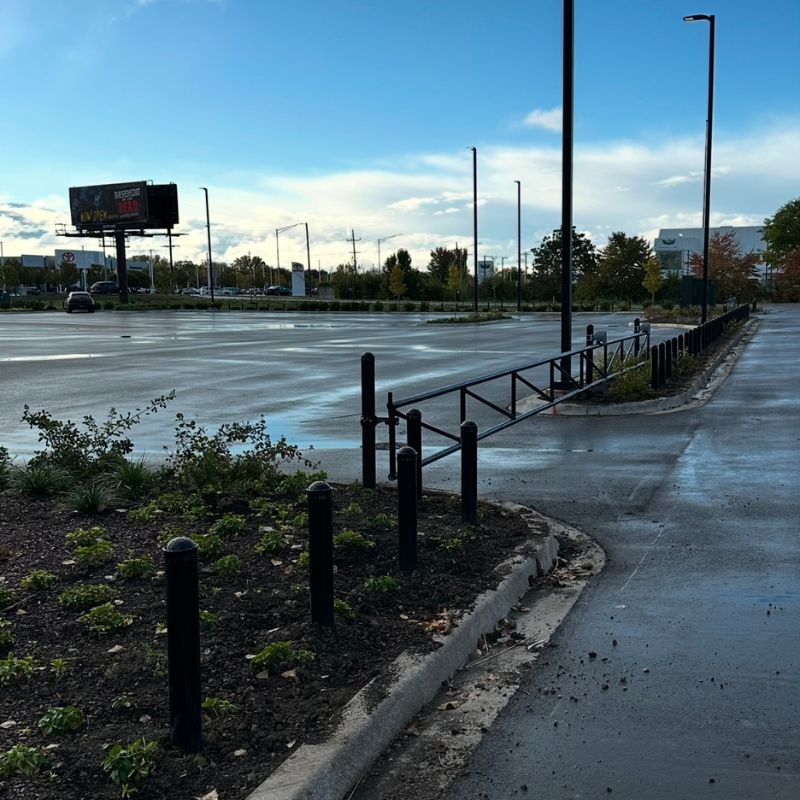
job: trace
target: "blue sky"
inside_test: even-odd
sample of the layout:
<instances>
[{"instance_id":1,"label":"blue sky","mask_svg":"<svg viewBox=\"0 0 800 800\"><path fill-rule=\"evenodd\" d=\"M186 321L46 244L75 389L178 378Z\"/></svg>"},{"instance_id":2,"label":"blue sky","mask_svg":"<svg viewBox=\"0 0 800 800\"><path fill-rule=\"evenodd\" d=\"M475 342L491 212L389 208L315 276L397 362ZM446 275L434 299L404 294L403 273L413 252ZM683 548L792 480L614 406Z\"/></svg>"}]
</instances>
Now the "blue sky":
<instances>
[{"instance_id":1,"label":"blue sky","mask_svg":"<svg viewBox=\"0 0 800 800\"><path fill-rule=\"evenodd\" d=\"M516 178L523 186L523 247L533 247L560 222L561 0L81 0L0 0L0 233L5 255L48 252L71 241L54 237L55 224L68 221L68 186L144 179L178 183L183 238L175 258L204 258L205 210L201 185L209 188L214 259L231 259L248 251L275 263L275 229L303 220L309 224L313 266L346 262L351 229L359 239L359 262L369 269L377 260L377 238L402 234L383 245L383 257L397 246L411 250L415 266L424 268L430 248L472 240L472 145L479 149L480 254L511 257L516 253ZM800 0L575 0L575 224L601 245L612 230L653 237L660 227L700 225L708 63L708 23L681 21L689 13L717 15L712 224L757 224L800 191ZM306 260L303 227L281 234L281 260ZM159 239L131 245L132 254L160 244Z\"/></svg>"}]
</instances>

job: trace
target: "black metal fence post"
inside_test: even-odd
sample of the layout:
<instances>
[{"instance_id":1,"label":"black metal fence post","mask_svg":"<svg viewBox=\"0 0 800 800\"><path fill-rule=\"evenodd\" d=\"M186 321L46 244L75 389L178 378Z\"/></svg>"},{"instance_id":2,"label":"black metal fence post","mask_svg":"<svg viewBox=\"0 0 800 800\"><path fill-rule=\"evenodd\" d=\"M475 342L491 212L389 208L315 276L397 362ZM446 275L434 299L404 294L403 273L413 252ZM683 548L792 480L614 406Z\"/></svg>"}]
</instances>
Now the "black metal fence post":
<instances>
[{"instance_id":1,"label":"black metal fence post","mask_svg":"<svg viewBox=\"0 0 800 800\"><path fill-rule=\"evenodd\" d=\"M330 485L323 481L315 481L307 490L309 537L310 595L311 621L330 628L334 625L333 546L333 514L332 491Z\"/></svg>"},{"instance_id":2,"label":"black metal fence post","mask_svg":"<svg viewBox=\"0 0 800 800\"><path fill-rule=\"evenodd\" d=\"M398 557L400 569L404 572L411 573L417 568L417 470L418 454L411 446L405 446L399 450L397 455L398 473Z\"/></svg>"},{"instance_id":3,"label":"black metal fence post","mask_svg":"<svg viewBox=\"0 0 800 800\"><path fill-rule=\"evenodd\" d=\"M659 356L659 362L658 366L659 372L659 385L664 386L666 379L666 349L665 344L663 341L658 344Z\"/></svg>"},{"instance_id":4,"label":"black metal fence post","mask_svg":"<svg viewBox=\"0 0 800 800\"><path fill-rule=\"evenodd\" d=\"M461 424L460 428L461 436L461 492L462 520L467 523L473 525L477 524L477 426L475 422L468 420Z\"/></svg>"},{"instance_id":5,"label":"black metal fence post","mask_svg":"<svg viewBox=\"0 0 800 800\"><path fill-rule=\"evenodd\" d=\"M594 351L591 349L587 349L585 354L586 366L586 379L587 383L592 383L594 379ZM586 347L589 348L594 344L594 327L592 324L588 324L586 328Z\"/></svg>"},{"instance_id":6,"label":"black metal fence post","mask_svg":"<svg viewBox=\"0 0 800 800\"><path fill-rule=\"evenodd\" d=\"M672 350L671 343L668 341L664 343L664 362L665 380L668 381L672 379Z\"/></svg>"},{"instance_id":7,"label":"black metal fence post","mask_svg":"<svg viewBox=\"0 0 800 800\"><path fill-rule=\"evenodd\" d=\"M375 403L375 362L373 353L367 352L361 355L361 392L362 410L361 417L362 439L362 483L365 488L375 489L376 485L376 432Z\"/></svg>"},{"instance_id":8,"label":"black metal fence post","mask_svg":"<svg viewBox=\"0 0 800 800\"><path fill-rule=\"evenodd\" d=\"M639 317L634 318L634 333L636 337L634 341L634 356L638 359L640 348L640 342L639 337L641 326Z\"/></svg>"},{"instance_id":9,"label":"black metal fence post","mask_svg":"<svg viewBox=\"0 0 800 800\"><path fill-rule=\"evenodd\" d=\"M658 348L655 344L650 350L651 362L651 389L656 390L660 387L659 380L659 352Z\"/></svg>"},{"instance_id":10,"label":"black metal fence post","mask_svg":"<svg viewBox=\"0 0 800 800\"><path fill-rule=\"evenodd\" d=\"M167 624L168 676L171 743L189 752L199 752L201 748L201 699L198 565L198 548L195 542L186 537L176 537L167 544L164 550L166 589Z\"/></svg>"},{"instance_id":11,"label":"black metal fence post","mask_svg":"<svg viewBox=\"0 0 800 800\"><path fill-rule=\"evenodd\" d=\"M418 456L416 460L416 495L418 499L422 499L422 417L421 413L418 409L412 408L407 412L407 443L408 447L412 448Z\"/></svg>"}]
</instances>

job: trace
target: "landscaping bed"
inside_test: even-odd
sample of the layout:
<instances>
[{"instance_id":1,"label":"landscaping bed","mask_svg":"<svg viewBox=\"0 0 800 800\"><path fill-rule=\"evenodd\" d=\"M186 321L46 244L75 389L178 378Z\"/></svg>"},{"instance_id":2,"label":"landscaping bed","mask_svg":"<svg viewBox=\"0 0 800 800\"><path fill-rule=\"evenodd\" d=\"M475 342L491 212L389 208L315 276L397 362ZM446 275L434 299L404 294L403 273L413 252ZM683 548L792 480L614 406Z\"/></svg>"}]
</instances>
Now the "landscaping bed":
<instances>
[{"instance_id":1,"label":"landscaping bed","mask_svg":"<svg viewBox=\"0 0 800 800\"><path fill-rule=\"evenodd\" d=\"M265 493L189 494L151 491L146 498L89 514L76 512L61 494L35 498L8 488L0 497L0 789L6 798L113 798L136 792L137 798L243 798L302 743L320 741L333 726L343 705L405 650L426 652L482 590L498 584L496 566L527 540L530 528L515 512L481 503L478 527L464 527L457 497L426 493L419 511L419 570L408 576L397 571L396 493L390 489L368 491L357 485L334 487L336 630L316 630L309 618L305 489L313 476L302 475L280 479ZM170 744L166 649L166 615L162 546L176 535L190 536L200 544L201 670L203 700L203 749L197 754L184 753Z\"/></svg>"}]
</instances>

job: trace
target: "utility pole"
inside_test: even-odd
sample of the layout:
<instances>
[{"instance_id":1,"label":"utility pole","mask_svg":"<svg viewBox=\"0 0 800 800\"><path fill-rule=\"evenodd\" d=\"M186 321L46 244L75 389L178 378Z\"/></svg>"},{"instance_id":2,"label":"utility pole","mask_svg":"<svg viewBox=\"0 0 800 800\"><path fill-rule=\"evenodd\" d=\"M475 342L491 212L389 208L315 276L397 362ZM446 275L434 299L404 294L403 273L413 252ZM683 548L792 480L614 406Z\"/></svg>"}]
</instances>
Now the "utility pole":
<instances>
[{"instance_id":1,"label":"utility pole","mask_svg":"<svg viewBox=\"0 0 800 800\"><path fill-rule=\"evenodd\" d=\"M346 241L352 243L353 247L353 261L354 271L357 272L356 249L356 242L361 241L361 238L356 239L353 228L351 231L351 238L346 239Z\"/></svg>"}]
</instances>

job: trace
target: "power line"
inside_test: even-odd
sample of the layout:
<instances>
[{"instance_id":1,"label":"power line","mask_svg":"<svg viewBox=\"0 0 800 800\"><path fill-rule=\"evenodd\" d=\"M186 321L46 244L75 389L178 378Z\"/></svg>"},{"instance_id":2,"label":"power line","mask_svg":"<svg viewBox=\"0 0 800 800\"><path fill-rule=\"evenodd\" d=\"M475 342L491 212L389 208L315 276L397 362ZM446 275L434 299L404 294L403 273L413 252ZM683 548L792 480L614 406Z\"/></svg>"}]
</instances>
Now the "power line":
<instances>
[{"instance_id":1,"label":"power line","mask_svg":"<svg viewBox=\"0 0 800 800\"><path fill-rule=\"evenodd\" d=\"M353 246L353 261L354 271L357 271L356 248L356 242L361 241L361 238L356 239L355 234L353 229L351 229L351 238L346 239L347 242L351 242Z\"/></svg>"}]
</instances>

